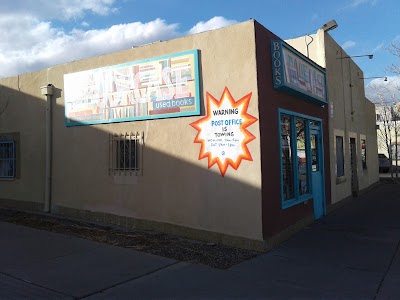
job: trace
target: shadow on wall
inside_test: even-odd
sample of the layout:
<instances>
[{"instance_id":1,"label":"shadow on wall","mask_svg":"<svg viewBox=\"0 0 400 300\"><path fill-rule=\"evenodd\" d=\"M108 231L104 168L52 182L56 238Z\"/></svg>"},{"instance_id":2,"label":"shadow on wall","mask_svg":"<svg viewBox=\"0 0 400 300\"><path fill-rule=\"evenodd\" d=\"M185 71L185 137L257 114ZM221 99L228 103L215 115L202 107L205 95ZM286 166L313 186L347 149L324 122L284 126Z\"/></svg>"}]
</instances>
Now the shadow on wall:
<instances>
[{"instance_id":1,"label":"shadow on wall","mask_svg":"<svg viewBox=\"0 0 400 300\"><path fill-rule=\"evenodd\" d=\"M261 194L259 187L234 178L239 171L241 176L252 168L253 162L243 161L238 171L229 168L226 176L222 177L216 165L207 170L207 160L197 160L201 145L192 143L197 133L189 124L200 117L192 117L68 127L64 124L64 109L61 90L56 87L53 101L52 118L52 160L51 205L53 212L92 220L108 222L138 226L173 232L190 236L190 228L198 230L195 237L202 238L202 232L211 240L220 239L217 233L253 240L262 240ZM13 132L19 133L20 140L17 146L17 167L20 171L20 177L13 180L0 180L0 205L39 210L43 209L45 192L46 152L45 124L46 116L46 96L39 98L31 95L39 93L39 85L34 82L19 91L0 85L0 121L1 135ZM114 158L110 152L110 133L141 132L144 137L144 143L141 153L141 175L121 176L120 172L110 173L110 164ZM185 123L188 128L182 129L179 125Z\"/></svg>"}]
</instances>

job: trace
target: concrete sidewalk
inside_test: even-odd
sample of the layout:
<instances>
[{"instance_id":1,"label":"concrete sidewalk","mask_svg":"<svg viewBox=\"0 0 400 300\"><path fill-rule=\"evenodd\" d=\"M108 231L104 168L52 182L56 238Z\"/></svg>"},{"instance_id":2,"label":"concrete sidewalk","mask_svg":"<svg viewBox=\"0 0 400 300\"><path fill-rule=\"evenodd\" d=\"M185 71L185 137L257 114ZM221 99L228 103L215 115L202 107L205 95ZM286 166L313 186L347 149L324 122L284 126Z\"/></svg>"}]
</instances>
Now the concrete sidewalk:
<instances>
[{"instance_id":1,"label":"concrete sidewalk","mask_svg":"<svg viewBox=\"0 0 400 300\"><path fill-rule=\"evenodd\" d=\"M382 184L356 199L300 232L274 250L225 271L204 266L190 264L139 252L64 235L0 222L0 299L400 299L400 185Z\"/></svg>"}]
</instances>

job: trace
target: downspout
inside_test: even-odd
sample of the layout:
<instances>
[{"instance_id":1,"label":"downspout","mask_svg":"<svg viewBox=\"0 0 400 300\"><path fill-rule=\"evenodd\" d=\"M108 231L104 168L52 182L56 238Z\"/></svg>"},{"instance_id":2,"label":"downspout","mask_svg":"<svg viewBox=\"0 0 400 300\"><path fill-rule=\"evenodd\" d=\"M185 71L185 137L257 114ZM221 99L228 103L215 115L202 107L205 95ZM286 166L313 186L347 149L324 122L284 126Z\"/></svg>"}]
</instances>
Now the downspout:
<instances>
[{"instance_id":1,"label":"downspout","mask_svg":"<svg viewBox=\"0 0 400 300\"><path fill-rule=\"evenodd\" d=\"M45 175L44 208L44 212L51 212L51 180L52 158L52 98L54 86L51 83L46 86L41 87L41 94L46 96L46 119L45 117L46 136L45 171Z\"/></svg>"}]
</instances>

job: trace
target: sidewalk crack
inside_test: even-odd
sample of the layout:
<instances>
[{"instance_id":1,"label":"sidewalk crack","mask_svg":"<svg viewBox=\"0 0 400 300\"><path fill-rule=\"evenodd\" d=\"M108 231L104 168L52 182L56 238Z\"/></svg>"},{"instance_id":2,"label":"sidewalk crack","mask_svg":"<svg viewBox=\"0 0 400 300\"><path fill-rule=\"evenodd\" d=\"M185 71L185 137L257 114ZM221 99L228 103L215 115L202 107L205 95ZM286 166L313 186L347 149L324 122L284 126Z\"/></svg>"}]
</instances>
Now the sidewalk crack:
<instances>
[{"instance_id":1,"label":"sidewalk crack","mask_svg":"<svg viewBox=\"0 0 400 300\"><path fill-rule=\"evenodd\" d=\"M102 293L108 290L119 286L127 283L131 281L136 280L155 273L163 270L170 267L175 265L181 263L180 261L176 261L176 262L170 264L156 269L148 272L139 276L136 276L125 280L121 282L119 282L115 284L102 289L83 296L75 299L78 299L76 300L82 299L98 294Z\"/></svg>"},{"instance_id":2,"label":"sidewalk crack","mask_svg":"<svg viewBox=\"0 0 400 300\"><path fill-rule=\"evenodd\" d=\"M379 284L374 297L373 300L375 300L380 292L386 277L388 274L393 264L395 258L400 249L400 239L397 244L396 250L394 252L394 254L393 254L389 264L388 265Z\"/></svg>"}]
</instances>

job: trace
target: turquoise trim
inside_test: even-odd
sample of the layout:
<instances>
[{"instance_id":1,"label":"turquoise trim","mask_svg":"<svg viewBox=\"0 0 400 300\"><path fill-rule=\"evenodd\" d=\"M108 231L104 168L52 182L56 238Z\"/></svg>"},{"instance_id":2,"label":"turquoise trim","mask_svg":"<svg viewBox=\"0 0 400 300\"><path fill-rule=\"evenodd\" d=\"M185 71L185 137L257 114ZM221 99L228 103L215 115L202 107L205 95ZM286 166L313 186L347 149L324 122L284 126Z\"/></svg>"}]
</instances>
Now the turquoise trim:
<instances>
[{"instance_id":1,"label":"turquoise trim","mask_svg":"<svg viewBox=\"0 0 400 300\"><path fill-rule=\"evenodd\" d=\"M297 117L305 118L306 119L321 122L322 125L322 119L321 119L314 117L299 113L298 113L283 109L278 109L278 111L281 115L281 113L294 116Z\"/></svg>"},{"instance_id":2,"label":"turquoise trim","mask_svg":"<svg viewBox=\"0 0 400 300\"><path fill-rule=\"evenodd\" d=\"M312 103L319 105L324 105L328 103L328 97L326 73L325 69L320 66L310 59L306 57L288 44L281 40L272 40L271 43L272 63L273 83L275 89L278 90L287 92L289 94L300 97ZM301 60L306 62L319 71L324 74L325 97L321 98L313 94L307 93L307 91L301 90L290 84L285 81L284 60L284 56L283 47L289 51L296 56Z\"/></svg>"},{"instance_id":3,"label":"turquoise trim","mask_svg":"<svg viewBox=\"0 0 400 300\"><path fill-rule=\"evenodd\" d=\"M321 119L320 124L320 139L321 137L320 145L319 154L321 158L321 162L322 186L323 189L322 192L323 211L323 215L326 215L326 195L325 190L326 192L325 177L325 171L324 160L325 162L324 155L324 145L323 140L324 142L323 133L323 122Z\"/></svg>"},{"instance_id":4,"label":"turquoise trim","mask_svg":"<svg viewBox=\"0 0 400 300\"><path fill-rule=\"evenodd\" d=\"M275 40L277 41L272 40L274 41L271 41L271 49L272 57L273 61L272 62L273 84L275 89L280 89L278 88L282 87L282 83L284 83L284 70L283 66L284 66L282 57L283 55L282 45L281 41ZM279 44L279 49L275 49L277 44L278 46Z\"/></svg>"},{"instance_id":5,"label":"turquoise trim","mask_svg":"<svg viewBox=\"0 0 400 300\"><path fill-rule=\"evenodd\" d=\"M307 194L303 195L297 199L285 200L287 201L282 202L282 209L286 209L296 205L298 204L312 199L312 194Z\"/></svg>"},{"instance_id":6,"label":"turquoise trim","mask_svg":"<svg viewBox=\"0 0 400 300\"><path fill-rule=\"evenodd\" d=\"M310 130L310 134L316 134L319 140L317 141L318 145L317 149L318 149L317 157L319 158L318 162L320 167L319 171L321 178L320 186L316 186L316 190L320 189L321 195L320 194L321 198L318 202L318 200L314 201L314 213L315 219L318 219L324 215L326 215L326 202L324 172L324 156L323 139L322 130L319 128L314 128L317 126L313 126L313 129ZM319 203L320 204L322 205L322 209L320 212L319 208L320 209ZM316 176L313 174L312 172L312 176Z\"/></svg>"},{"instance_id":7,"label":"turquoise trim","mask_svg":"<svg viewBox=\"0 0 400 300\"><path fill-rule=\"evenodd\" d=\"M323 177L323 195L324 215L326 211L325 196L324 163L323 150L322 119L317 118L283 109L278 109L279 135L280 179L281 201L282 210L311 199L313 198L312 190L311 177L312 168L310 159L307 160L307 180L309 189L307 194L299 196L298 180L298 168L297 147L297 143L293 142L297 140L296 137L295 122L296 118L302 118L308 121L317 121L321 125L317 126L310 126L308 122L306 122L306 154L308 158L311 158L311 149L309 144L310 136L310 131L317 128L320 132L321 141L318 154L321 156L321 173ZM293 180L294 188L294 199L284 199L284 184L283 179L282 156L281 123L281 115L288 115L291 119L291 141L292 139L291 147L293 159L293 168L294 176Z\"/></svg>"},{"instance_id":8,"label":"turquoise trim","mask_svg":"<svg viewBox=\"0 0 400 300\"><path fill-rule=\"evenodd\" d=\"M299 194L298 184L299 180L298 159L297 151L296 124L296 119L294 116L290 116L291 118L291 146L293 165L294 183L294 195L296 200L300 197Z\"/></svg>"},{"instance_id":9,"label":"turquoise trim","mask_svg":"<svg viewBox=\"0 0 400 300\"><path fill-rule=\"evenodd\" d=\"M281 194L280 192L281 198L281 202L283 205L284 197L284 191L283 186L284 188L283 180L282 155L282 141L281 116L280 110L278 108L278 132L279 150L279 156L280 166L279 164L280 170L280 186Z\"/></svg>"},{"instance_id":10,"label":"turquoise trim","mask_svg":"<svg viewBox=\"0 0 400 300\"><path fill-rule=\"evenodd\" d=\"M65 109L65 115L64 122L66 127L89 125L104 124L147 120L158 119L173 118L178 117L195 116L200 115L200 83L199 60L199 50L195 49L172 54L149 58L131 62L94 69L92 69L93 71L102 70L115 69L129 66L133 66L144 63L153 61L162 60L185 55L192 54L194 57L194 62L195 88L195 110L188 112L171 113L152 115L131 117L110 119L108 120L104 119L100 120L88 121L74 121L68 122L67 116L67 112Z\"/></svg>"},{"instance_id":11,"label":"turquoise trim","mask_svg":"<svg viewBox=\"0 0 400 300\"><path fill-rule=\"evenodd\" d=\"M306 153L306 157L310 158L308 159L307 160L307 165L306 167L308 187L308 192L311 194L313 194L311 180L312 180L311 176L312 168L312 164L311 166L312 159L310 143L310 130L309 121L306 122L305 134L305 138L307 142L305 143L306 149L305 148Z\"/></svg>"},{"instance_id":12,"label":"turquoise trim","mask_svg":"<svg viewBox=\"0 0 400 300\"><path fill-rule=\"evenodd\" d=\"M126 122L133 121L140 121L158 119L164 119L177 117L194 116L193 112L183 112L181 113L162 114L158 115L151 116L135 117L129 118L109 119L107 122L99 120L99 121L84 122L80 122L74 121L76 122L67 123L67 119L65 117L65 125L68 127L76 126L91 125L105 124L116 123Z\"/></svg>"}]
</instances>

